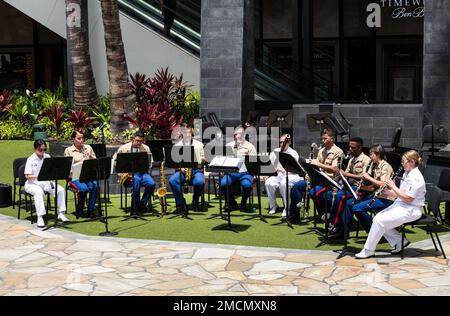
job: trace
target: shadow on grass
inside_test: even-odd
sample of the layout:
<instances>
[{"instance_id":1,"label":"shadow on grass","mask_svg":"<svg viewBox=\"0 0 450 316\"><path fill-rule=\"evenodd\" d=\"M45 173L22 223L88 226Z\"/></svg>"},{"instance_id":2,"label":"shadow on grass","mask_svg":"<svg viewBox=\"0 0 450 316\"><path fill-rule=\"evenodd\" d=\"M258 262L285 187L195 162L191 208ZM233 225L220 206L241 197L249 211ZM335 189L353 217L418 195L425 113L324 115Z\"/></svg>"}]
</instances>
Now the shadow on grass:
<instances>
[{"instance_id":1,"label":"shadow on grass","mask_svg":"<svg viewBox=\"0 0 450 316\"><path fill-rule=\"evenodd\" d=\"M224 223L211 228L212 231L223 230L228 230L232 231L236 233L243 232L249 229L250 227L250 225L235 224L231 224L231 228L228 224L229 223Z\"/></svg>"}]
</instances>

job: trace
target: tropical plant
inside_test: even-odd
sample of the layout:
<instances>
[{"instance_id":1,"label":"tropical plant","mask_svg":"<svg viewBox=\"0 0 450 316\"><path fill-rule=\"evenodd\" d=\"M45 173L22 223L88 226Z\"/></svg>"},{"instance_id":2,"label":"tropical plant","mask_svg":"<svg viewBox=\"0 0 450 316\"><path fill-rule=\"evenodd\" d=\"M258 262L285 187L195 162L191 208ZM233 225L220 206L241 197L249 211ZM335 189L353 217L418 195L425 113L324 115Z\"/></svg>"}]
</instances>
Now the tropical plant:
<instances>
[{"instance_id":1,"label":"tropical plant","mask_svg":"<svg viewBox=\"0 0 450 316\"><path fill-rule=\"evenodd\" d=\"M86 112L82 111L71 111L71 116L66 121L71 122L73 130L86 130L86 128L91 126L96 122L93 118L88 116Z\"/></svg>"},{"instance_id":2,"label":"tropical plant","mask_svg":"<svg viewBox=\"0 0 450 316\"><path fill-rule=\"evenodd\" d=\"M135 97L135 103L140 104L146 101L151 97L152 91L150 91L150 79L145 76L147 75L143 74L140 74L138 71L135 75L131 74L130 75L130 88L132 93Z\"/></svg>"},{"instance_id":3,"label":"tropical plant","mask_svg":"<svg viewBox=\"0 0 450 316\"><path fill-rule=\"evenodd\" d=\"M12 105L12 100L13 98L11 92L7 90L2 90L4 91L0 91L0 117L4 115L4 113L7 113L9 109Z\"/></svg>"},{"instance_id":4,"label":"tropical plant","mask_svg":"<svg viewBox=\"0 0 450 316\"><path fill-rule=\"evenodd\" d=\"M29 101L27 96L25 95L18 95L13 97L12 106L8 108L7 112L8 112L11 118L20 121L24 120L26 116L28 113L28 103Z\"/></svg>"},{"instance_id":5,"label":"tropical plant","mask_svg":"<svg viewBox=\"0 0 450 316\"><path fill-rule=\"evenodd\" d=\"M124 119L132 124L132 126L137 127L147 136L149 136L151 132L151 129L153 125L158 112L158 105L151 104L147 103L143 103L135 108L134 118L126 113L123 114L123 119Z\"/></svg>"},{"instance_id":6,"label":"tropical plant","mask_svg":"<svg viewBox=\"0 0 450 316\"><path fill-rule=\"evenodd\" d=\"M48 118L52 124L52 127L55 131L58 134L60 130L61 126L65 119L64 106L60 104L56 103L55 104L51 106L50 110L45 111Z\"/></svg>"},{"instance_id":7,"label":"tropical plant","mask_svg":"<svg viewBox=\"0 0 450 316\"><path fill-rule=\"evenodd\" d=\"M93 112L91 114L99 124L107 123L109 130L109 126L111 117L111 111L110 107L111 103L111 100L109 96L104 96L99 99L99 104L93 108L92 108L91 112Z\"/></svg>"},{"instance_id":8,"label":"tropical plant","mask_svg":"<svg viewBox=\"0 0 450 316\"><path fill-rule=\"evenodd\" d=\"M32 131L31 127L28 126L17 120L13 119L9 120L3 121L0 121L0 140L21 139L30 139L32 136Z\"/></svg>"},{"instance_id":9,"label":"tropical plant","mask_svg":"<svg viewBox=\"0 0 450 316\"><path fill-rule=\"evenodd\" d=\"M178 117L183 117L183 121L189 125L193 127L194 119L199 117L200 103L200 93L197 91L188 92L184 101L185 102L177 102L172 105L172 109L174 110L174 114Z\"/></svg>"},{"instance_id":10,"label":"tropical plant","mask_svg":"<svg viewBox=\"0 0 450 316\"><path fill-rule=\"evenodd\" d=\"M104 128L100 128L100 126L95 127L91 132L91 138L92 138L97 142L110 142L113 140L114 136L110 131L109 128L109 124L107 124Z\"/></svg>"},{"instance_id":11,"label":"tropical plant","mask_svg":"<svg viewBox=\"0 0 450 316\"><path fill-rule=\"evenodd\" d=\"M124 113L130 113L132 110L132 104L131 95L128 78L128 72L120 24L118 4L117 0L100 0L104 31L104 35L107 59L107 65L110 89L111 103L111 112L110 129L113 134L119 134L128 127L126 122L122 117Z\"/></svg>"},{"instance_id":12,"label":"tropical plant","mask_svg":"<svg viewBox=\"0 0 450 316\"><path fill-rule=\"evenodd\" d=\"M60 86L58 89L53 92L47 89L43 90L44 89L38 89L35 94L35 98L37 99L37 103L42 106L42 107L44 111L45 112L49 111L54 105L58 105L64 108L64 107L67 103L64 94L63 95L59 89L64 89Z\"/></svg>"}]
</instances>

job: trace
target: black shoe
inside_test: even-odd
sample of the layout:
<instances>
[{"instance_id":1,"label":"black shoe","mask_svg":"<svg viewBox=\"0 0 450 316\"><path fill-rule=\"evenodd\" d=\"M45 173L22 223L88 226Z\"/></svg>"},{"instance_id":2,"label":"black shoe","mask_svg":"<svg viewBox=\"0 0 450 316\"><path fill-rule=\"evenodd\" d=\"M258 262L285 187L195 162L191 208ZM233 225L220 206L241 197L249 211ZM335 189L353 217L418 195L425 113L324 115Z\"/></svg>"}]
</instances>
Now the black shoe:
<instances>
[{"instance_id":1,"label":"black shoe","mask_svg":"<svg viewBox=\"0 0 450 316\"><path fill-rule=\"evenodd\" d=\"M247 205L246 203L241 203L240 207L240 211L243 212L251 212L251 211Z\"/></svg>"},{"instance_id":2,"label":"black shoe","mask_svg":"<svg viewBox=\"0 0 450 316\"><path fill-rule=\"evenodd\" d=\"M202 208L201 208L199 203L197 202L198 203L193 203L191 207L194 213L195 212L202 212Z\"/></svg>"},{"instance_id":3,"label":"black shoe","mask_svg":"<svg viewBox=\"0 0 450 316\"><path fill-rule=\"evenodd\" d=\"M90 212L90 218L94 220L95 219L101 218L101 216L98 211L92 211L94 212Z\"/></svg>"},{"instance_id":4,"label":"black shoe","mask_svg":"<svg viewBox=\"0 0 450 316\"><path fill-rule=\"evenodd\" d=\"M290 223L294 223L295 224L300 223L300 217L292 216L291 215L288 219L288 220Z\"/></svg>"},{"instance_id":5,"label":"black shoe","mask_svg":"<svg viewBox=\"0 0 450 316\"><path fill-rule=\"evenodd\" d=\"M76 219L81 218L85 217L84 216L84 214L83 210L76 210L75 214L76 218Z\"/></svg>"},{"instance_id":6,"label":"black shoe","mask_svg":"<svg viewBox=\"0 0 450 316\"><path fill-rule=\"evenodd\" d=\"M231 199L230 207L231 211L236 210L240 209L239 208L239 207L236 201L233 199L232 201Z\"/></svg>"}]
</instances>

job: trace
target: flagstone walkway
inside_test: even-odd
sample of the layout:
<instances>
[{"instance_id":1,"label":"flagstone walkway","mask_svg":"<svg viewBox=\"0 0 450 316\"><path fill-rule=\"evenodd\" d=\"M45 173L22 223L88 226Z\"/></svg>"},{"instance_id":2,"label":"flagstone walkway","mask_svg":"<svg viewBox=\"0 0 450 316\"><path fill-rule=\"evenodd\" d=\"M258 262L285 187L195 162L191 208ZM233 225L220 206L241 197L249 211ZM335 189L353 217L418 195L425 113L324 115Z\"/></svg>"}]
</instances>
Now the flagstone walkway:
<instances>
[{"instance_id":1,"label":"flagstone walkway","mask_svg":"<svg viewBox=\"0 0 450 316\"><path fill-rule=\"evenodd\" d=\"M430 240L410 245L406 251L404 260L386 253L378 253L376 258L361 261L349 256L336 260L336 253L325 251L313 251L174 242L91 237L57 229L43 232L26 222L0 215L0 295L221 295L443 295L450 295L450 262L437 256ZM446 252L450 255L450 235L442 238Z\"/></svg>"}]
</instances>

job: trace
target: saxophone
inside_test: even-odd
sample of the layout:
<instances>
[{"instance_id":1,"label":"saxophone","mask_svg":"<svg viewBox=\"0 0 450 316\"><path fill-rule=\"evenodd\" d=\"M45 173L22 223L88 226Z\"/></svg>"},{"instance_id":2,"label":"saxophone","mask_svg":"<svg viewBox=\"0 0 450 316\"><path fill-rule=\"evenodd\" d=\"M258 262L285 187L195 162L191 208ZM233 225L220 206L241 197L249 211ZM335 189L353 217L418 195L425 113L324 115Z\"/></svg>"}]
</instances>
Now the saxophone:
<instances>
[{"instance_id":1,"label":"saxophone","mask_svg":"<svg viewBox=\"0 0 450 316\"><path fill-rule=\"evenodd\" d=\"M161 204L162 208L162 215L163 217L166 213L167 204L166 197L167 192L166 185L166 181L164 171L164 162L165 161L161 162L160 173L160 186L157 190L156 192Z\"/></svg>"}]
</instances>

